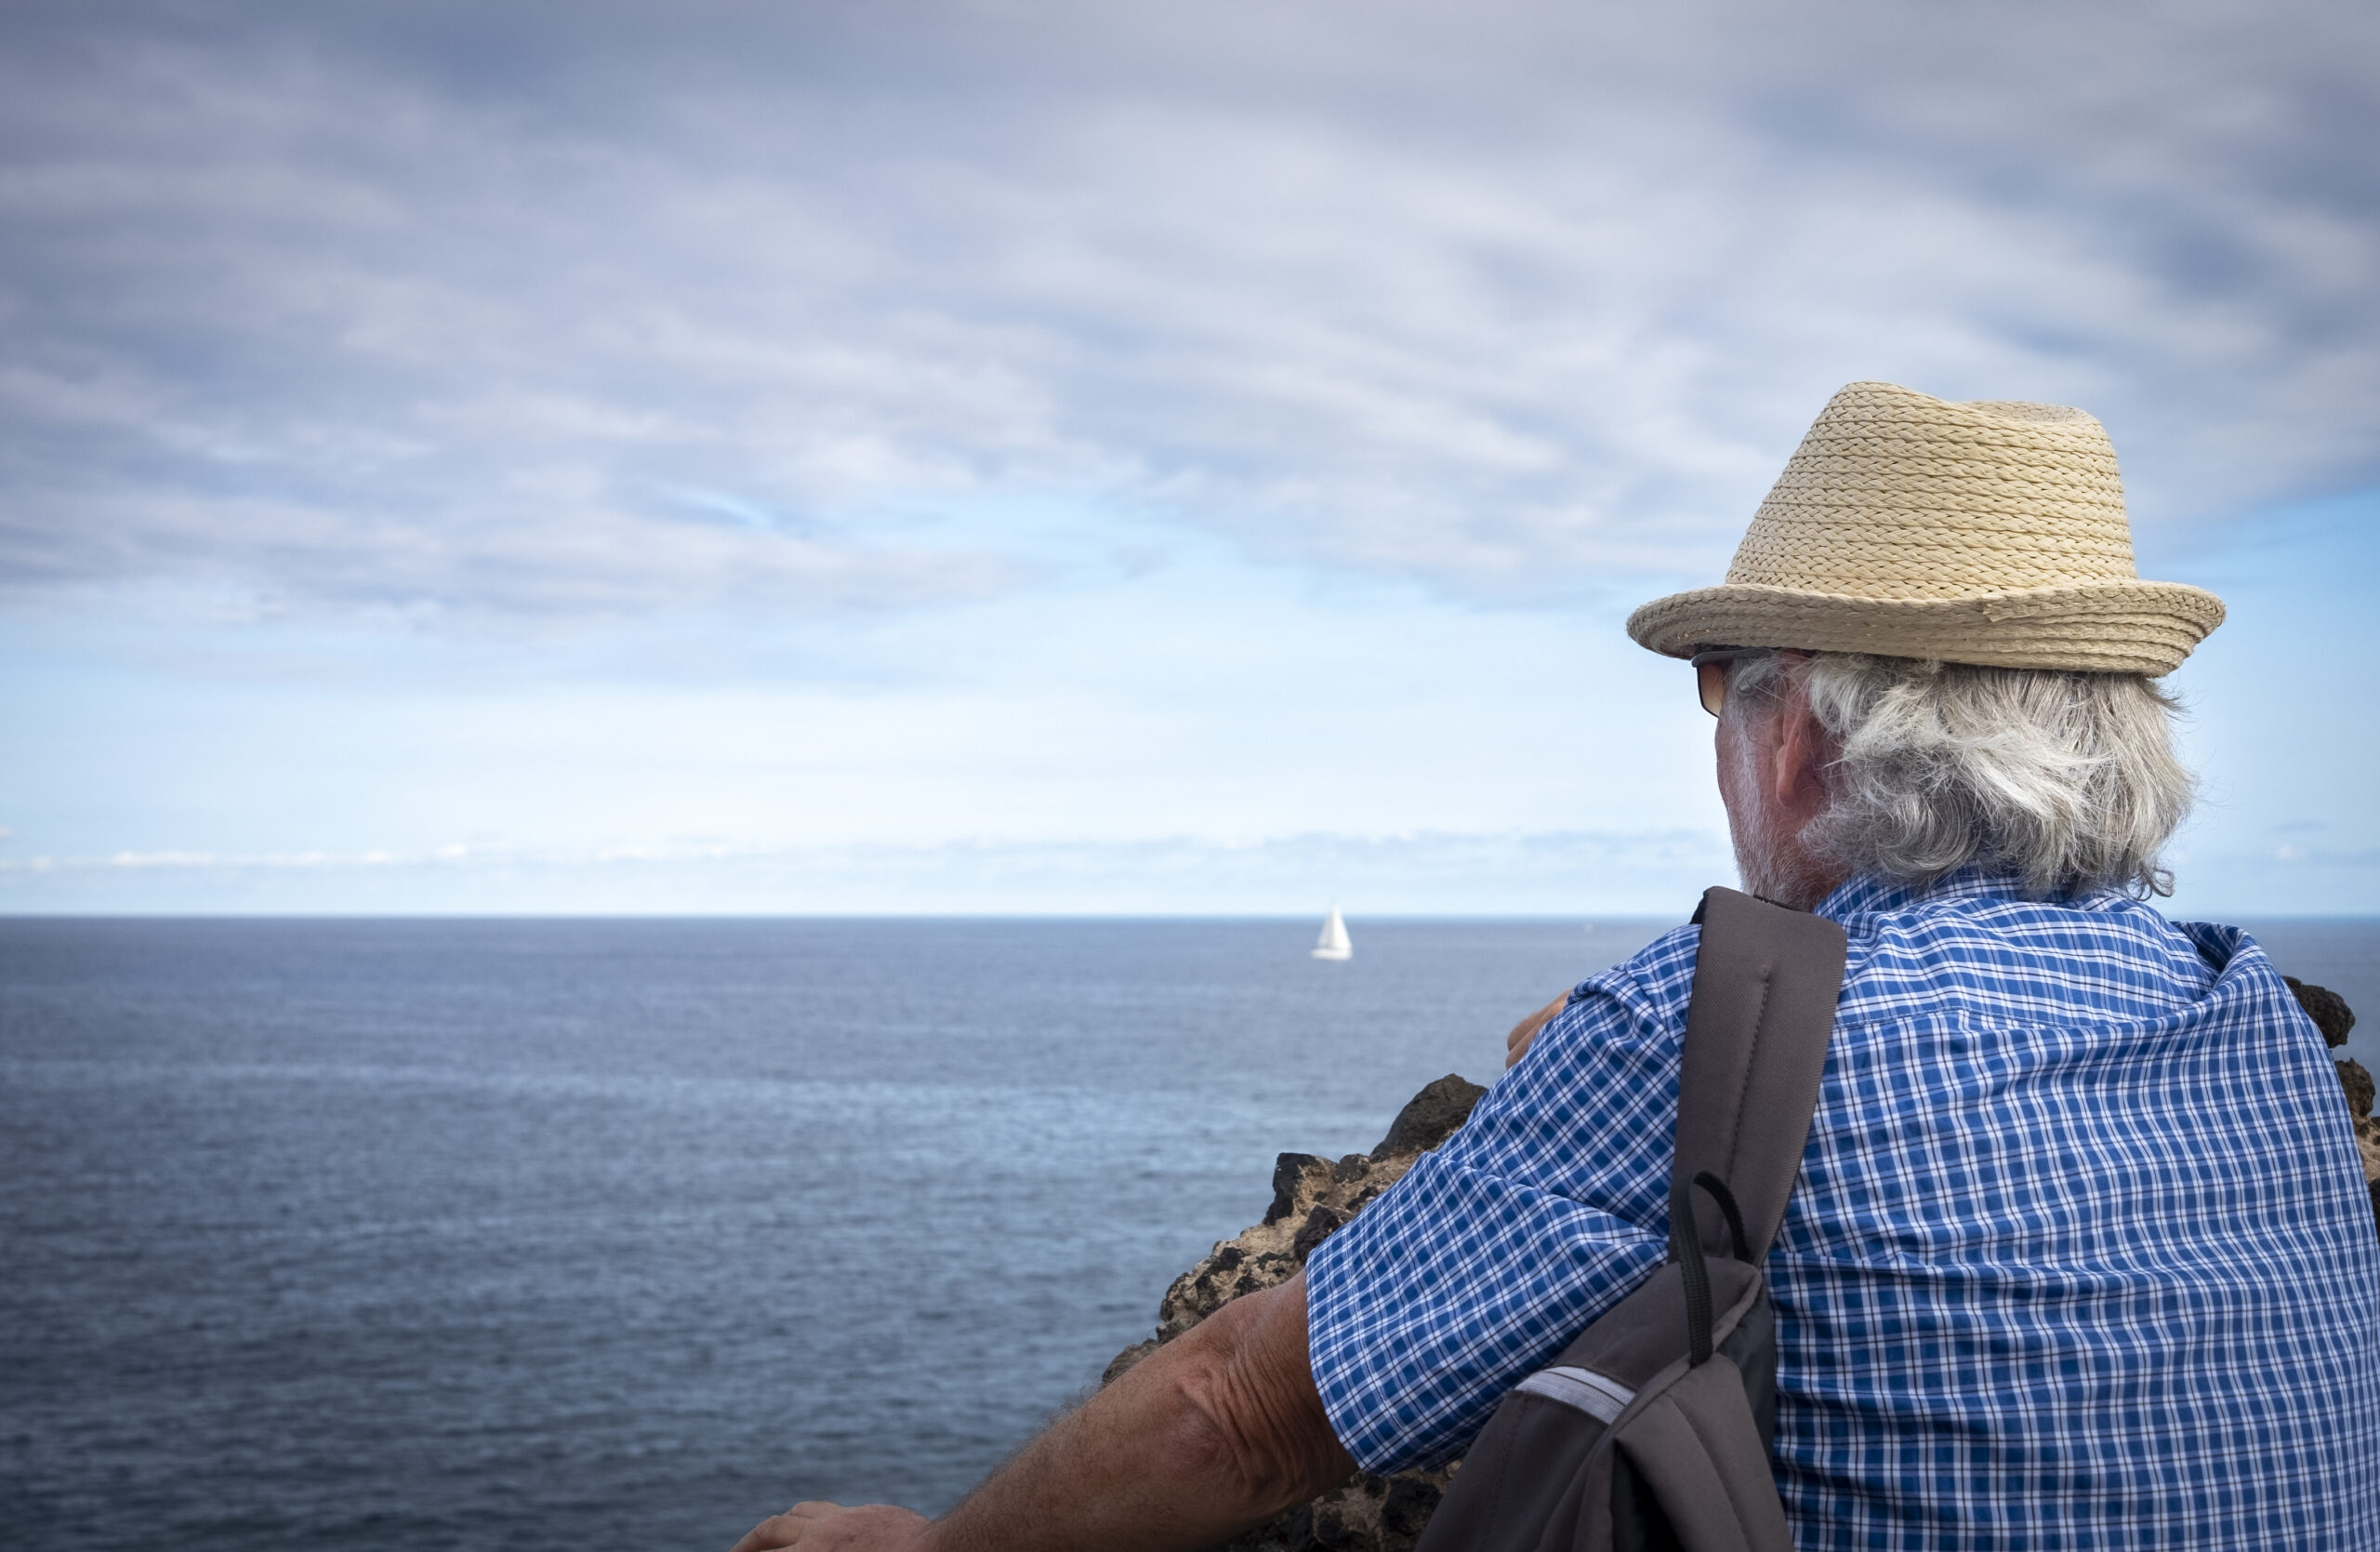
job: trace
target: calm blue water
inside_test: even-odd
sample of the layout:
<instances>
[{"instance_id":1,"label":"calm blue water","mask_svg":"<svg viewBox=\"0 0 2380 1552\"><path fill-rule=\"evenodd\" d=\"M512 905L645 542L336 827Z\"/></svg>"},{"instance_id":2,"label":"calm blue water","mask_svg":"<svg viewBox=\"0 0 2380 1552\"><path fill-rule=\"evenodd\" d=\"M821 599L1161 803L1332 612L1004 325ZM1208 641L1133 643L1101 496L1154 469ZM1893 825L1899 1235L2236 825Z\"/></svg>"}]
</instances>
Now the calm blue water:
<instances>
[{"instance_id":1,"label":"calm blue water","mask_svg":"<svg viewBox=\"0 0 2380 1552\"><path fill-rule=\"evenodd\" d=\"M1639 946L1658 923L1356 922L1354 962L1312 962L1307 922L0 922L0 1526L26 1548L315 1548L345 1536L398 1548L722 1547L758 1518L807 1495L945 1506L1146 1329L1170 1278L1263 1210L1273 1153L1367 1148L1414 1088L1448 1069L1490 1078L1509 1023L1565 985ZM2380 923L2271 923L2261 931L2284 966L2380 1011Z\"/></svg>"},{"instance_id":2,"label":"calm blue water","mask_svg":"<svg viewBox=\"0 0 2380 1552\"><path fill-rule=\"evenodd\" d=\"M1368 1148L1412 1090L1448 1070L1491 1077L1509 1024L1570 981L1638 946L1654 924L1355 922L1359 957L1342 965L1310 961L1311 922L13 921L0 924L0 1541L30 1547L317 1548L340 1536L419 1547L723 1546L761 1516L808 1495L945 1506L1147 1329L1170 1279L1264 1210L1274 1153Z\"/></svg>"}]
</instances>

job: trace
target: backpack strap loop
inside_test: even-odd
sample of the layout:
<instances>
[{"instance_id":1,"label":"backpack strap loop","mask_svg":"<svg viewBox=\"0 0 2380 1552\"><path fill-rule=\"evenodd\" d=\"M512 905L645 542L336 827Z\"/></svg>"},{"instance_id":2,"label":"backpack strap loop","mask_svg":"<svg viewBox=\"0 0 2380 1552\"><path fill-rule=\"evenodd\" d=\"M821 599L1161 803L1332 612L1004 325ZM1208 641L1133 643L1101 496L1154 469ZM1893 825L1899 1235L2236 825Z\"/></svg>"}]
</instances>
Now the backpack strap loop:
<instances>
[{"instance_id":1,"label":"backpack strap loop","mask_svg":"<svg viewBox=\"0 0 2380 1552\"><path fill-rule=\"evenodd\" d=\"M1704 1249L1694 1236L1679 1241L1681 1274L1686 1307L1690 1363L1698 1366L1709 1359L1713 1349L1714 1313ZM1709 1171L1699 1172L1688 1187L1680 1175L1673 1175L1673 1192L1685 1194L1683 1201L1673 1193L1672 1214L1680 1218L1692 1210L1691 1187L1699 1187L1711 1195L1731 1231L1733 1257L1749 1263L1749 1245L1739 1206L1726 1183Z\"/></svg>"},{"instance_id":2,"label":"backpack strap loop","mask_svg":"<svg viewBox=\"0 0 2380 1552\"><path fill-rule=\"evenodd\" d=\"M1750 1241L1739 1206L1726 1182L1708 1170L1695 1175L1693 1185L1710 1194L1722 1214L1730 1231L1732 1255L1739 1260L1751 1263Z\"/></svg>"}]
</instances>

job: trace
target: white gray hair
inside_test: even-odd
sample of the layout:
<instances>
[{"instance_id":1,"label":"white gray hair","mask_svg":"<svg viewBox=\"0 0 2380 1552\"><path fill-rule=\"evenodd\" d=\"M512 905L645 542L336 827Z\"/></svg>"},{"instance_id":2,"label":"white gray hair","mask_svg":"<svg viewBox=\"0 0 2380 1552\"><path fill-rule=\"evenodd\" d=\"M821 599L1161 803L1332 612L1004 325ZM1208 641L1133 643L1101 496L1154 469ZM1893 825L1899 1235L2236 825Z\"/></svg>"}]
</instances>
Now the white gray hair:
<instances>
[{"instance_id":1,"label":"white gray hair","mask_svg":"<svg viewBox=\"0 0 2380 1552\"><path fill-rule=\"evenodd\" d=\"M1805 849L1849 871L1924 883L1971 863L2015 874L2034 896L2050 897L2115 887L2141 895L2171 894L2172 879L2159 854L2191 808L2195 783L2174 751L2171 724L2179 704L2150 679L2135 674L2006 669L1854 654L1822 653L1803 658L1749 657L1730 669L1728 700L1772 701L1786 673L1805 688L1813 713L1835 748L1826 776L1828 801L1800 836Z\"/></svg>"}]
</instances>

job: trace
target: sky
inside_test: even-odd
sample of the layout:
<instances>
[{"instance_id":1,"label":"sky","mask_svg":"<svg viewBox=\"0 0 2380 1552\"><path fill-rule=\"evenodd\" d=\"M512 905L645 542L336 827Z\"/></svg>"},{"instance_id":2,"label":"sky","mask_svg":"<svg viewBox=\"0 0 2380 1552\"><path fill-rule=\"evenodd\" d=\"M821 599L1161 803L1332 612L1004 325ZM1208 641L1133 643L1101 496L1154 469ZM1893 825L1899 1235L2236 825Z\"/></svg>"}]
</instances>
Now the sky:
<instances>
[{"instance_id":1,"label":"sky","mask_svg":"<svg viewBox=\"0 0 2380 1552\"><path fill-rule=\"evenodd\" d=\"M2122 461L2142 572L2222 592L2231 618L2175 677L2205 801L2172 854L2187 913L2380 912L2369 595L2380 560L2380 10L2344 5L1743 5L1078 3L123 5L20 0L0 30L0 912L1484 912L1678 915L1732 870L1689 675L1622 634L1635 604L1719 577L1752 511L1833 389L1877 378L1942 396L2077 404L2106 422Z\"/></svg>"}]
</instances>

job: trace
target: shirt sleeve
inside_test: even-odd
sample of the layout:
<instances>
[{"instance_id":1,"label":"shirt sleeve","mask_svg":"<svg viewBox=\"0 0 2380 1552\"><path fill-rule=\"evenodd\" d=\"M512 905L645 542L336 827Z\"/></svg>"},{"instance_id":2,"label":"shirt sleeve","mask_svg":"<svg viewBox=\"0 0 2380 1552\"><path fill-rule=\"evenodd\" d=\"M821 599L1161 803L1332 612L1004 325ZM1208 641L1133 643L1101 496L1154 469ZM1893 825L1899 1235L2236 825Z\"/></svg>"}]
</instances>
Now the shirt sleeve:
<instances>
[{"instance_id":1,"label":"shirt sleeve","mask_svg":"<svg viewBox=\"0 0 2380 1552\"><path fill-rule=\"evenodd\" d=\"M1463 1127L1314 1253L1306 1267L1310 1358L1316 1386L1340 1440L1366 1469L1382 1473L1438 1465L1464 1452L1510 1386L1544 1363L1655 1268L1667 1252L1667 1179L1673 1149L1684 1010L1699 930L1671 933L1625 965L1583 984L1523 1059L1488 1092Z\"/></svg>"}]
</instances>

